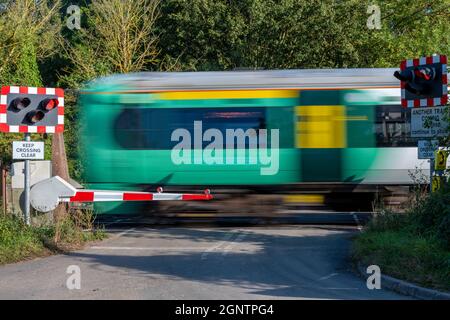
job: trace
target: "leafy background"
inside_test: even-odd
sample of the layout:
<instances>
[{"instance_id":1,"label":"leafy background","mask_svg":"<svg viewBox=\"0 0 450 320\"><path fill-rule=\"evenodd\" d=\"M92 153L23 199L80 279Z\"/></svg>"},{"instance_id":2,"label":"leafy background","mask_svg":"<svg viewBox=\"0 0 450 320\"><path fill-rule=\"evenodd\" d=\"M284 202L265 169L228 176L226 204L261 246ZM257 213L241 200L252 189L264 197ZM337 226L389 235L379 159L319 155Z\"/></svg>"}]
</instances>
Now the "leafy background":
<instances>
[{"instance_id":1,"label":"leafy background","mask_svg":"<svg viewBox=\"0 0 450 320\"><path fill-rule=\"evenodd\" d=\"M76 91L87 81L107 74L141 71L203 71L245 69L331 68L366 67L397 67L402 59L437 53L450 55L450 0L382 1L340 0L163 0L159 1L147 0L124 1L120 0L52 0L0 0L0 85L55 86L66 88L66 125L65 140L71 176L79 179L83 171L78 160L77 134L79 125L76 104ZM1 159L5 164L11 161L11 141L21 139L21 135L1 133L0 138ZM65 12L70 5L78 5L81 9L81 29L70 30L66 25L69 15ZM367 28L368 7L375 3L381 8L381 30ZM51 140L50 135L46 140L48 159Z\"/></svg>"}]
</instances>

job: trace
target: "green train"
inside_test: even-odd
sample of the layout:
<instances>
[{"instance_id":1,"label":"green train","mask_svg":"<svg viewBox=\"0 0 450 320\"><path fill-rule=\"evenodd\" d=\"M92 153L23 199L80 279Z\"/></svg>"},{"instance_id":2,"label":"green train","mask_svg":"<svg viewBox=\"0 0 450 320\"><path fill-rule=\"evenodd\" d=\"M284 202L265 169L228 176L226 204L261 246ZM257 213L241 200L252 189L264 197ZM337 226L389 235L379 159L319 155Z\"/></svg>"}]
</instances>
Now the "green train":
<instances>
[{"instance_id":1,"label":"green train","mask_svg":"<svg viewBox=\"0 0 450 320\"><path fill-rule=\"evenodd\" d=\"M80 102L83 128L80 134L86 185L93 189L146 190L163 185L169 190L211 188L214 193L223 190L250 190L257 193L283 192L288 193L311 191L332 193L337 191L370 194L397 186L412 185L411 170L427 170L427 162L417 159L417 141L411 138L409 125L410 109L401 108L399 82L392 76L395 69L319 69L315 70L143 73L110 76L93 81L82 91ZM105 213L127 213L134 210L129 204L103 203L96 210Z\"/></svg>"}]
</instances>

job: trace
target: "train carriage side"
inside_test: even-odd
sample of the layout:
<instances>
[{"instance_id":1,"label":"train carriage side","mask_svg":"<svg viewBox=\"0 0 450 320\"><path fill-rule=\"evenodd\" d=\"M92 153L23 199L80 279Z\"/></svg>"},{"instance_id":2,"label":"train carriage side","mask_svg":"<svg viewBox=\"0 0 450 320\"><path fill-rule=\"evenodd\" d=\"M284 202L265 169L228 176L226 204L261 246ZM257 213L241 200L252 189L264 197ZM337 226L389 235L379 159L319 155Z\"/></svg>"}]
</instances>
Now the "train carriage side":
<instances>
[{"instance_id":1,"label":"train carriage side","mask_svg":"<svg viewBox=\"0 0 450 320\"><path fill-rule=\"evenodd\" d=\"M285 189L322 184L357 186L364 185L411 184L407 170L424 164L418 162L414 141L408 140L407 111L401 109L396 94L384 89L337 89L303 90L288 88L252 89L135 91L118 87L98 87L82 96L81 104L86 125L82 133L86 174L85 179L93 189L127 189L140 190L155 185L209 187L216 188L234 186L248 187L281 186ZM130 204L102 204L101 212L130 212ZM227 137L227 130L235 131L241 129L245 137L241 145L236 137ZM225 150L211 149L212 143L223 144ZM267 140L257 134L262 131L268 131ZM262 150L263 141L267 141L268 150ZM179 151L180 141L186 148ZM273 134L278 129L278 140Z\"/></svg>"}]
</instances>

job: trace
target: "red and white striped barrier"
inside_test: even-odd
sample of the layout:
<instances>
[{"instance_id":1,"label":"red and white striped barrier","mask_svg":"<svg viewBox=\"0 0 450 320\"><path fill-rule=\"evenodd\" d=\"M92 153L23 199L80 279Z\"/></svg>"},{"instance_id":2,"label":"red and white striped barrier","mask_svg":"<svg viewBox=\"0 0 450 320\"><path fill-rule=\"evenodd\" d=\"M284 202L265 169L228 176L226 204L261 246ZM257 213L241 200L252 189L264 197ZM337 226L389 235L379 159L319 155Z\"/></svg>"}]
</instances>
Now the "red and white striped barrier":
<instances>
[{"instance_id":1,"label":"red and white striped barrier","mask_svg":"<svg viewBox=\"0 0 450 320\"><path fill-rule=\"evenodd\" d=\"M442 65L442 81L443 85L441 97L425 99L405 100L406 94L405 90L406 82L401 80L401 102L402 106L406 108L420 107L431 106L429 107L437 106L446 105L448 101L448 94L447 85L448 81L447 76L447 56L443 55L435 55L433 56L423 57L415 59L411 59L403 60L400 66L400 70L403 71L407 68L430 64L439 63Z\"/></svg>"},{"instance_id":2,"label":"red and white striped barrier","mask_svg":"<svg viewBox=\"0 0 450 320\"><path fill-rule=\"evenodd\" d=\"M212 195L207 191L203 194L188 194L166 193L133 192L129 191L118 191L96 190L77 190L75 195L69 198L61 198L61 202L97 202L120 201L160 201L169 200L174 201L208 200L212 199Z\"/></svg>"},{"instance_id":3,"label":"red and white striped barrier","mask_svg":"<svg viewBox=\"0 0 450 320\"><path fill-rule=\"evenodd\" d=\"M77 189L58 176L41 181L33 185L30 191L30 203L35 210L42 212L47 212L53 210L62 202L95 202L118 201L182 201L205 200L211 200L213 197L207 188L203 194L167 193L163 193L163 189L159 187L157 193L145 192L123 191L95 190L84 190Z\"/></svg>"}]
</instances>

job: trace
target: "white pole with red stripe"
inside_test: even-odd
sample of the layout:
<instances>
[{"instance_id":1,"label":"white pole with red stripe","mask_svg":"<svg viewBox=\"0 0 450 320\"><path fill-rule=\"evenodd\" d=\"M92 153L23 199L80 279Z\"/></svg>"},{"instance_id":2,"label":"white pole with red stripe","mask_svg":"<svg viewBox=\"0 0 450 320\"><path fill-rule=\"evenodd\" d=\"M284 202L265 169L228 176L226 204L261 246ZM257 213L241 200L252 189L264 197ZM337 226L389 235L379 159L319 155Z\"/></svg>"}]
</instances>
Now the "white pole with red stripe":
<instances>
[{"instance_id":1,"label":"white pole with red stripe","mask_svg":"<svg viewBox=\"0 0 450 320\"><path fill-rule=\"evenodd\" d=\"M168 193L163 193L162 188L158 188L158 192L154 193L148 192L120 191L104 190L91 190L77 189L58 176L38 182L32 186L30 194L30 201L33 208L38 211L43 212L47 212L55 209L60 202L95 202L118 201L181 201L204 200L210 200L213 198L208 189L202 194Z\"/></svg>"}]
</instances>

